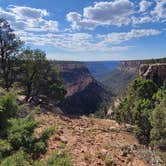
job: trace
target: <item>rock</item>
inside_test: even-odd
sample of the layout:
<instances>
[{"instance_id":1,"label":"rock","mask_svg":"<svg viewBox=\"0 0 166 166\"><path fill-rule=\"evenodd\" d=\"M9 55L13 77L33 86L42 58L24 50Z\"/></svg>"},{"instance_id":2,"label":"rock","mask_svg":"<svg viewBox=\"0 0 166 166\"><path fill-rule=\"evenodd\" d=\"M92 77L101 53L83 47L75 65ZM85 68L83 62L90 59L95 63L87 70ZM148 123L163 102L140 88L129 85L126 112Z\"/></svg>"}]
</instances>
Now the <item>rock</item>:
<instances>
[{"instance_id":1,"label":"rock","mask_svg":"<svg viewBox=\"0 0 166 166\"><path fill-rule=\"evenodd\" d=\"M99 83L95 80L89 71L85 63L77 62L57 62L57 66L64 81L64 83L67 89L67 95L66 95L64 100L59 103L59 106L64 113L72 115L87 115L96 111L97 111L98 105L104 101L109 101L110 99L110 93Z\"/></svg>"},{"instance_id":2,"label":"rock","mask_svg":"<svg viewBox=\"0 0 166 166\"><path fill-rule=\"evenodd\" d=\"M164 82L164 81L166 78L166 63L159 63L155 64L144 64L140 65L139 73L139 77L140 76L145 79L152 79L157 85L162 86Z\"/></svg>"},{"instance_id":3,"label":"rock","mask_svg":"<svg viewBox=\"0 0 166 166\"><path fill-rule=\"evenodd\" d=\"M68 141L65 137L61 136L60 139L62 143L67 144L68 142Z\"/></svg>"}]
</instances>

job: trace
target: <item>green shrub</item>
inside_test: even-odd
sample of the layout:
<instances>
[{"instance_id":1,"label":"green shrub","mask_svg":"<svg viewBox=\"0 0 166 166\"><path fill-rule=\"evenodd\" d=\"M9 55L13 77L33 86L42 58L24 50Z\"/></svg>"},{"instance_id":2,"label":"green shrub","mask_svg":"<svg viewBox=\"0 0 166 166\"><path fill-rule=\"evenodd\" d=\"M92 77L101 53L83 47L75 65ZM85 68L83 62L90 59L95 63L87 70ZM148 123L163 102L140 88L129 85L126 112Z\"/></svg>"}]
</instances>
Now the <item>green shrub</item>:
<instances>
[{"instance_id":1,"label":"green shrub","mask_svg":"<svg viewBox=\"0 0 166 166\"><path fill-rule=\"evenodd\" d=\"M0 159L1 159L6 156L9 155L10 151L12 150L12 146L9 144L11 143L9 143L5 140L0 139Z\"/></svg>"},{"instance_id":2,"label":"green shrub","mask_svg":"<svg viewBox=\"0 0 166 166\"><path fill-rule=\"evenodd\" d=\"M45 141L54 133L55 129L54 127L50 127L45 129L44 129L41 134L40 139L40 140Z\"/></svg>"},{"instance_id":3,"label":"green shrub","mask_svg":"<svg viewBox=\"0 0 166 166\"><path fill-rule=\"evenodd\" d=\"M9 120L10 126L7 131L8 136L8 140L12 145L14 149L18 149L22 146L27 148L31 145L31 141L32 143L34 139L33 135L35 127L36 129L36 124L35 120L33 116L29 116L25 118L19 118L15 119L13 118Z\"/></svg>"},{"instance_id":4,"label":"green shrub","mask_svg":"<svg viewBox=\"0 0 166 166\"><path fill-rule=\"evenodd\" d=\"M40 157L40 155L45 153L46 152L46 148L47 146L45 142L39 141L40 142L36 142L34 145L33 150L32 148L33 154L33 158L35 159Z\"/></svg>"},{"instance_id":5,"label":"green shrub","mask_svg":"<svg viewBox=\"0 0 166 166\"><path fill-rule=\"evenodd\" d=\"M46 166L56 166L54 165L59 166L73 166L73 165L67 154L63 153L58 154L57 152L54 152L48 159L46 162Z\"/></svg>"},{"instance_id":6,"label":"green shrub","mask_svg":"<svg viewBox=\"0 0 166 166\"><path fill-rule=\"evenodd\" d=\"M17 115L15 114L18 112L19 108L16 98L15 94L11 92L4 92L3 96L0 96L0 134L1 136L5 136L6 134L6 129L8 125L8 119Z\"/></svg>"},{"instance_id":7,"label":"green shrub","mask_svg":"<svg viewBox=\"0 0 166 166\"><path fill-rule=\"evenodd\" d=\"M12 156L6 158L2 161L0 165L3 166L30 166L29 158L27 154L22 151L21 151L17 152L18 153L12 155Z\"/></svg>"},{"instance_id":8,"label":"green shrub","mask_svg":"<svg viewBox=\"0 0 166 166\"><path fill-rule=\"evenodd\" d=\"M151 140L151 144L153 145L162 146L166 146L166 94L163 99L162 98L160 105L159 103L153 111L150 119L151 121L152 129L150 134Z\"/></svg>"},{"instance_id":9,"label":"green shrub","mask_svg":"<svg viewBox=\"0 0 166 166\"><path fill-rule=\"evenodd\" d=\"M125 97L121 102L118 108L115 112L115 117L118 122L126 122L131 124L136 125L136 127L134 131L135 135L138 139L140 143L145 144L149 144L150 141L150 133L154 133L151 135L155 135L153 130L152 129L154 125L154 121L153 123L150 122L150 118L154 108L160 103L163 97L163 89L159 89L155 83L151 80L145 80L140 78L136 78L138 79L133 80L128 89L128 91ZM158 117L154 115L154 119L158 118Z\"/></svg>"},{"instance_id":10,"label":"green shrub","mask_svg":"<svg viewBox=\"0 0 166 166\"><path fill-rule=\"evenodd\" d=\"M33 166L73 166L71 159L70 159L66 153L62 152L63 153L59 153L56 151L52 153L47 160L43 161L35 161L33 164Z\"/></svg>"}]
</instances>

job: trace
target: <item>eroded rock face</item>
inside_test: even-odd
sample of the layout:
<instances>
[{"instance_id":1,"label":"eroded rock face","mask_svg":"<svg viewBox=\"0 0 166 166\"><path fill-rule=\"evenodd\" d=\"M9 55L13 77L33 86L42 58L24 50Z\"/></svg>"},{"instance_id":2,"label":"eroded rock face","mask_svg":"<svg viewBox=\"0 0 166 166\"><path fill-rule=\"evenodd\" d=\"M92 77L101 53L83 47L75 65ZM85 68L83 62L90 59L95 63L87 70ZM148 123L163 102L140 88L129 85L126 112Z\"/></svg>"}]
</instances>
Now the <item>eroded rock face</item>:
<instances>
[{"instance_id":1,"label":"eroded rock face","mask_svg":"<svg viewBox=\"0 0 166 166\"><path fill-rule=\"evenodd\" d=\"M67 95L65 96L71 96L85 89L85 87L89 85L90 83L94 81L94 80L90 73L85 64L78 62L66 62L64 63L58 64L58 67L62 77L64 81L64 83L67 89Z\"/></svg>"},{"instance_id":2,"label":"eroded rock face","mask_svg":"<svg viewBox=\"0 0 166 166\"><path fill-rule=\"evenodd\" d=\"M145 79L152 79L157 85L162 86L164 81L165 79L166 81L166 63L158 63L156 64L143 64L140 66L139 73L140 76Z\"/></svg>"},{"instance_id":3,"label":"eroded rock face","mask_svg":"<svg viewBox=\"0 0 166 166\"><path fill-rule=\"evenodd\" d=\"M64 83L67 89L67 94L64 100L59 105L63 112L67 114L80 115L86 115L98 111L98 108L100 104L104 101L109 100L110 94L105 90L103 86L98 83L92 76L89 71L87 67L84 63L78 62L62 62L56 65L58 66L61 75L64 81Z\"/></svg>"}]
</instances>

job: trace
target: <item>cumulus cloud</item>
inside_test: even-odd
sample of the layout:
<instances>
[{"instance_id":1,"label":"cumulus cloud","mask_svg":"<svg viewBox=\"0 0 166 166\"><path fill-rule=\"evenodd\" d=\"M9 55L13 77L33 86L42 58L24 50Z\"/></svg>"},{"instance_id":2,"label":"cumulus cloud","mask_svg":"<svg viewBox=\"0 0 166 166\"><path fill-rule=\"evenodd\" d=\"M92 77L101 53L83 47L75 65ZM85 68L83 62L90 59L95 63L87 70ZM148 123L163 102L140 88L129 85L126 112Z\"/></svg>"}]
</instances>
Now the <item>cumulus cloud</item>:
<instances>
[{"instance_id":1,"label":"cumulus cloud","mask_svg":"<svg viewBox=\"0 0 166 166\"><path fill-rule=\"evenodd\" d=\"M83 15L80 14L76 12L71 12L67 14L67 20L70 22L73 29L78 29L82 28L87 29L92 29L99 25L114 25L118 26L127 25L130 23L130 16L134 11L134 4L128 0L115 0L117 1L105 2L99 2L94 4L94 6L92 6L84 8Z\"/></svg>"},{"instance_id":2,"label":"cumulus cloud","mask_svg":"<svg viewBox=\"0 0 166 166\"><path fill-rule=\"evenodd\" d=\"M129 32L125 32L117 33L116 32L105 35L98 36L105 39L103 40L107 43L117 44L133 39L143 37L152 36L157 35L161 33L159 30L151 29L134 29Z\"/></svg>"},{"instance_id":3,"label":"cumulus cloud","mask_svg":"<svg viewBox=\"0 0 166 166\"><path fill-rule=\"evenodd\" d=\"M10 12L14 14L15 15L17 19L23 19L21 18L28 19L39 19L45 16L47 16L50 14L46 11L48 10L42 9L38 9L29 7L21 6L16 6L10 5L8 8Z\"/></svg>"},{"instance_id":4,"label":"cumulus cloud","mask_svg":"<svg viewBox=\"0 0 166 166\"><path fill-rule=\"evenodd\" d=\"M85 29L89 29L89 30L93 29L97 26L97 22L96 22L92 20L86 19L82 19L82 17L79 13L75 12L71 12L67 14L66 17L67 21L71 22L71 25L72 29L81 29L83 26Z\"/></svg>"},{"instance_id":5,"label":"cumulus cloud","mask_svg":"<svg viewBox=\"0 0 166 166\"><path fill-rule=\"evenodd\" d=\"M50 20L46 20L45 17L50 15L49 14L46 9L38 9L29 7L17 6L11 6L11 5L5 10L1 8L0 9L0 16L4 18L10 23L13 28L13 29L18 30L33 31L37 31L41 32L45 31L50 32L54 32L58 31L58 22L56 21Z\"/></svg>"},{"instance_id":6,"label":"cumulus cloud","mask_svg":"<svg viewBox=\"0 0 166 166\"><path fill-rule=\"evenodd\" d=\"M140 12L145 12L152 4L152 2L146 0L142 0L139 5L140 7Z\"/></svg>"},{"instance_id":7,"label":"cumulus cloud","mask_svg":"<svg viewBox=\"0 0 166 166\"><path fill-rule=\"evenodd\" d=\"M127 24L124 21L124 17L128 17L129 15L133 13L134 5L133 3L128 0L115 0L117 1L105 2L100 2L96 3L92 8L91 6L89 7L84 8L84 12L83 15L84 17L89 19L94 20L97 22L103 22L107 24L119 24L117 25Z\"/></svg>"},{"instance_id":8,"label":"cumulus cloud","mask_svg":"<svg viewBox=\"0 0 166 166\"><path fill-rule=\"evenodd\" d=\"M160 31L153 29L134 29L129 32L122 32L120 33L116 32L103 35L94 35L86 33L61 33L55 34L51 33L43 34L39 34L23 32L17 32L17 33L21 38L21 39L27 43L32 43L37 46L44 46L48 45L53 47L56 48L73 52L87 52L85 51L92 52L101 52L125 51L129 49L134 46L126 46L118 45L121 43L132 39L144 37L149 36L157 35L161 33Z\"/></svg>"},{"instance_id":9,"label":"cumulus cloud","mask_svg":"<svg viewBox=\"0 0 166 166\"><path fill-rule=\"evenodd\" d=\"M156 5L153 11L151 12L152 16L153 16L158 20L162 19L166 19L166 0L154 0L156 1Z\"/></svg>"},{"instance_id":10,"label":"cumulus cloud","mask_svg":"<svg viewBox=\"0 0 166 166\"><path fill-rule=\"evenodd\" d=\"M67 17L67 19L71 24L71 28L75 30L83 29L87 29L92 30L98 26L119 26L117 27L126 26L134 26L137 24L142 24L152 22L165 22L166 20L166 0L143 0L139 1L125 0L115 0L111 1L103 1L94 3L92 6L85 7L83 10L83 13L73 12L68 13L66 17Z\"/></svg>"},{"instance_id":11,"label":"cumulus cloud","mask_svg":"<svg viewBox=\"0 0 166 166\"><path fill-rule=\"evenodd\" d=\"M90 53L102 53L100 54L122 51L126 51L134 46L121 45L121 43L134 39L157 35L161 33L159 30L153 29L133 29L128 32L113 32L108 34L84 33L79 33L72 30L70 31L66 29L66 31L58 31L58 22L54 20L50 20L49 17L50 13L44 9L38 9L29 7L21 6L9 6L5 9L0 8L0 16L7 19L12 26L15 30L17 35L24 41L29 44L32 44L36 46L49 46L60 49L63 51L69 51L73 53L81 52L83 54L87 52ZM140 8L138 12L135 11L134 3L129 0L116 0L108 2L96 2L93 6L85 7L82 14L75 12L71 12L66 15L66 18L71 24L72 29L76 30L80 30L82 28L91 30L98 26L114 26L131 25L140 24L148 22L156 21L156 17L162 19L163 19L164 15L164 5L166 0L156 0L156 5L152 12L144 12L147 10L148 6L144 4L145 7ZM142 16L137 18L138 13ZM160 9L159 11L156 9Z\"/></svg>"}]
</instances>

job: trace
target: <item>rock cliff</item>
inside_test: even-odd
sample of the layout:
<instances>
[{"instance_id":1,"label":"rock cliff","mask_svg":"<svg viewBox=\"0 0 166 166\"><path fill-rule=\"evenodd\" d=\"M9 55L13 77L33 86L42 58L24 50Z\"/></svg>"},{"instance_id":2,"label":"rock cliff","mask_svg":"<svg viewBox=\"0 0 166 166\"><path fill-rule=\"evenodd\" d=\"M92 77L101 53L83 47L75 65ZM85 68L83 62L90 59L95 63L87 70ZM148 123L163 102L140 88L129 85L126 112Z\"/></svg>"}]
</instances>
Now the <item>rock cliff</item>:
<instances>
[{"instance_id":1,"label":"rock cliff","mask_svg":"<svg viewBox=\"0 0 166 166\"><path fill-rule=\"evenodd\" d=\"M140 66L139 73L140 76L145 79L152 79L157 85L162 86L164 82L165 79L166 81L166 63L157 63L155 64L143 64Z\"/></svg>"},{"instance_id":2,"label":"rock cliff","mask_svg":"<svg viewBox=\"0 0 166 166\"><path fill-rule=\"evenodd\" d=\"M57 65L61 75L64 81L64 83L67 89L67 94L65 98L59 105L63 112L67 114L82 115L86 115L91 113L95 113L99 108L102 103L110 100L110 95L104 88L104 87L95 80L90 73L87 67L84 63L78 62L59 62Z\"/></svg>"}]
</instances>

